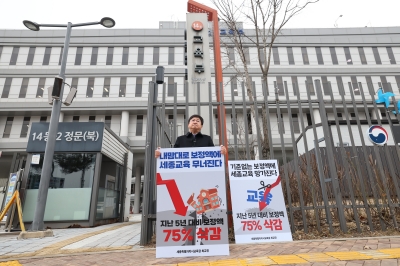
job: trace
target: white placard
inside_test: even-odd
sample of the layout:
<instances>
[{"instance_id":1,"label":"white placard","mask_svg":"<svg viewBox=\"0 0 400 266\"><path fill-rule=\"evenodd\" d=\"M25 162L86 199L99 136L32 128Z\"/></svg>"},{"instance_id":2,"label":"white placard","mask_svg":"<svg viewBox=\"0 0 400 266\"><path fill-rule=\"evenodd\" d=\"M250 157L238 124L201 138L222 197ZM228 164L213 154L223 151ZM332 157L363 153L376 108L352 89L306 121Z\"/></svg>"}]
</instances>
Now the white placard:
<instances>
[{"instance_id":1,"label":"white placard","mask_svg":"<svg viewBox=\"0 0 400 266\"><path fill-rule=\"evenodd\" d=\"M32 155L31 165L32 164L36 164L35 165L40 163L40 154L36 154Z\"/></svg>"},{"instance_id":2,"label":"white placard","mask_svg":"<svg viewBox=\"0 0 400 266\"><path fill-rule=\"evenodd\" d=\"M220 153L220 147L207 147L203 148L160 149L161 155L157 160L157 201L156 242L156 258L176 257L207 256L229 255L229 248L226 191L224 156Z\"/></svg>"},{"instance_id":3,"label":"white placard","mask_svg":"<svg viewBox=\"0 0 400 266\"><path fill-rule=\"evenodd\" d=\"M277 160L260 160L256 161L228 161L230 181L231 194L235 236L236 243L276 242L279 241L292 241L292 237L283 195Z\"/></svg>"}]
</instances>

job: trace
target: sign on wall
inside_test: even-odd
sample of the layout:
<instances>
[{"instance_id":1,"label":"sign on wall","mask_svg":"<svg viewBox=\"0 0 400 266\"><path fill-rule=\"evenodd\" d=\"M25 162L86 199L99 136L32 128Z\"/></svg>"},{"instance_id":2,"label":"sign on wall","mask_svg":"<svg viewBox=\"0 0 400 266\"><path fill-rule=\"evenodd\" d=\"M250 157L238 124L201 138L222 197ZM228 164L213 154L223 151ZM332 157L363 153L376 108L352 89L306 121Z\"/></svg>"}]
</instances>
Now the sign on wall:
<instances>
[{"instance_id":1,"label":"sign on wall","mask_svg":"<svg viewBox=\"0 0 400 266\"><path fill-rule=\"evenodd\" d=\"M227 210L224 157L221 153L219 147L201 148L161 149L161 155L157 160L157 206L156 237L156 258L169 257L210 256L229 255Z\"/></svg>"},{"instance_id":2,"label":"sign on wall","mask_svg":"<svg viewBox=\"0 0 400 266\"><path fill-rule=\"evenodd\" d=\"M371 142L377 145L382 146L386 144L388 140L388 134L386 130L382 126L376 125L370 126L367 132L368 137Z\"/></svg>"},{"instance_id":3,"label":"sign on wall","mask_svg":"<svg viewBox=\"0 0 400 266\"><path fill-rule=\"evenodd\" d=\"M281 185L278 164L276 160L260 160L256 161L228 161L232 203L235 237L236 243L276 242L277 241L292 241L292 237L289 224Z\"/></svg>"},{"instance_id":4,"label":"sign on wall","mask_svg":"<svg viewBox=\"0 0 400 266\"><path fill-rule=\"evenodd\" d=\"M100 122L63 122L59 124L56 139L55 152L96 152L101 151L104 128L104 123ZM44 152L48 137L49 123L32 123L27 148L28 153Z\"/></svg>"}]
</instances>

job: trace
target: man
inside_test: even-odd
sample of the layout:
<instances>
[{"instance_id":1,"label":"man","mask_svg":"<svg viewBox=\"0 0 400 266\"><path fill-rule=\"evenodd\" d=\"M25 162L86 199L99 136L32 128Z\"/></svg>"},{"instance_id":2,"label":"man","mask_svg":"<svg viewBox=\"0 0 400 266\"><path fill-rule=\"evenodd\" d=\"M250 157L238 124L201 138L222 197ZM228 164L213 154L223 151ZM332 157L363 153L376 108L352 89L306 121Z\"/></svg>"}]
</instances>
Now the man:
<instances>
[{"instance_id":1,"label":"man","mask_svg":"<svg viewBox=\"0 0 400 266\"><path fill-rule=\"evenodd\" d=\"M175 143L174 148L200 147L209 147L214 146L214 144L211 137L207 135L201 133L201 128L203 127L204 119L199 115L194 114L190 117L188 121L188 126L189 132L184 135L178 137ZM221 153L225 155L227 154L226 148L221 144ZM157 158L161 155L160 150L159 152L160 147L159 146L155 153L155 157Z\"/></svg>"}]
</instances>

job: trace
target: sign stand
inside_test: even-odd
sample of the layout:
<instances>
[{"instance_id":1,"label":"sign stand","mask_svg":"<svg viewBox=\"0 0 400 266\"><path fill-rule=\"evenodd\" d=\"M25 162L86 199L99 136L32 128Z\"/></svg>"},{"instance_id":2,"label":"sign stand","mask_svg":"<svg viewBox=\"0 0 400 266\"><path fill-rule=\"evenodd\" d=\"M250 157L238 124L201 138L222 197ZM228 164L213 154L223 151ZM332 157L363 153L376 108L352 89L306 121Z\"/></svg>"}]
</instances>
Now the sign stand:
<instances>
[{"instance_id":1,"label":"sign stand","mask_svg":"<svg viewBox=\"0 0 400 266\"><path fill-rule=\"evenodd\" d=\"M18 189L16 190L11 198L8 202L4 209L0 214L0 220L4 219L3 218L14 203L17 205L19 220L21 228L22 231L26 231L25 228L22 217L22 210L20 198ZM13 209L12 214L14 214L15 209ZM11 223L10 221L9 230L11 227Z\"/></svg>"}]
</instances>

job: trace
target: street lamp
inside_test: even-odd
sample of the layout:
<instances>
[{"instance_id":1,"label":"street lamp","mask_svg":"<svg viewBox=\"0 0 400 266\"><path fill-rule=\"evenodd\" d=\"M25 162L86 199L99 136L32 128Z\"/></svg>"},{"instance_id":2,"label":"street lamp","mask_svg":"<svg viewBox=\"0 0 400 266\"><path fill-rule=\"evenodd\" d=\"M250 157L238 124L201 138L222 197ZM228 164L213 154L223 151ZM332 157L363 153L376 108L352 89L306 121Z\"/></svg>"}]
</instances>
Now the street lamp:
<instances>
[{"instance_id":1,"label":"street lamp","mask_svg":"<svg viewBox=\"0 0 400 266\"><path fill-rule=\"evenodd\" d=\"M23 23L27 28L33 31L39 31L41 27L58 27L67 28L66 37L65 35L64 45L61 63L61 68L59 73L57 79L61 80L61 85L57 93L60 97L53 97L53 104L49 127L48 138L46 145L41 176L38 193L37 204L31 228L32 231L44 230L44 215L50 180L51 170L54 152L61 108L64 87L65 73L68 51L72 27L77 27L95 25L101 25L107 28L111 28L115 26L115 22L112 18L104 17L98 22L93 22L74 24L70 22L66 24L39 24L35 22L24 20Z\"/></svg>"}]
</instances>

